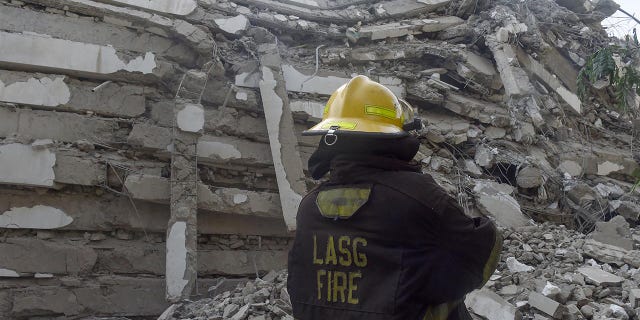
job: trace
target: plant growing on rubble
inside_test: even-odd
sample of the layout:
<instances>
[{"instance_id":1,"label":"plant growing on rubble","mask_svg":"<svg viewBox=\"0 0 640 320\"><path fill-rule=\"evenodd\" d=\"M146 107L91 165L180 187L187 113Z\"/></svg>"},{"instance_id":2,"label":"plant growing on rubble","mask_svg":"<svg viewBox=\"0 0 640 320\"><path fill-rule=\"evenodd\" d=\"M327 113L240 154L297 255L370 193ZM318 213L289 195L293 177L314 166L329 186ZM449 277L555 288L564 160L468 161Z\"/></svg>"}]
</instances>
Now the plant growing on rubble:
<instances>
[{"instance_id":1,"label":"plant growing on rubble","mask_svg":"<svg viewBox=\"0 0 640 320\"><path fill-rule=\"evenodd\" d=\"M582 100L586 97L587 90L589 86L599 80L608 80L609 84L613 88L614 101L614 105L623 112L629 113L629 108L634 102L635 94L640 94L640 71L638 71L633 63L638 57L638 50L640 47L637 36L634 29L633 37L627 35L625 47L610 45L604 47L597 51L589 57L585 65L580 71L577 78L578 94ZM620 58L621 63L616 63L616 56Z\"/></svg>"}]
</instances>

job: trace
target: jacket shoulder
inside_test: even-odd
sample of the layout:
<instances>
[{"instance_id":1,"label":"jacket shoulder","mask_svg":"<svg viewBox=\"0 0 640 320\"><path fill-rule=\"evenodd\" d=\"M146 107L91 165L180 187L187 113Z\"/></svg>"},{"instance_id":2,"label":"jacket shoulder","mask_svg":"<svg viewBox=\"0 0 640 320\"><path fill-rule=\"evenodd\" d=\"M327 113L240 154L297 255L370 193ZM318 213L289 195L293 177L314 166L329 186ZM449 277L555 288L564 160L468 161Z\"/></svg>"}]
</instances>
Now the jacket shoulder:
<instances>
[{"instance_id":1,"label":"jacket shoulder","mask_svg":"<svg viewBox=\"0 0 640 320\"><path fill-rule=\"evenodd\" d=\"M390 171L379 174L373 177L373 181L386 186L411 198L438 213L441 213L451 197L436 182L430 175L416 172L400 171Z\"/></svg>"}]
</instances>

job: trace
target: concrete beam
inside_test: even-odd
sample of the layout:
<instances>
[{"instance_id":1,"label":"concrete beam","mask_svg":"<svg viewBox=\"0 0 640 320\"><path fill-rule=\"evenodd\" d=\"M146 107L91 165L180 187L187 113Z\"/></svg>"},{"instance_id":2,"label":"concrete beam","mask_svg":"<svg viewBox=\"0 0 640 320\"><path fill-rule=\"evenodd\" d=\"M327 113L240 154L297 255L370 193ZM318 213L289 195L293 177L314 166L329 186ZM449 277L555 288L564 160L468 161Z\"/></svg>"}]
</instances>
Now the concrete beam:
<instances>
[{"instance_id":1,"label":"concrete beam","mask_svg":"<svg viewBox=\"0 0 640 320\"><path fill-rule=\"evenodd\" d=\"M281 69L286 83L286 90L290 91L326 95L331 95L337 89L351 79L346 73L330 72L328 76L322 76L323 72L319 72L319 75L313 76L313 72L303 73L296 69L290 65L282 65ZM372 80L376 81L388 87L393 93L402 98L405 96L405 90L401 79L393 77L372 77ZM235 80L236 86L257 88L259 84L256 78L245 72L237 75Z\"/></svg>"},{"instance_id":2,"label":"concrete beam","mask_svg":"<svg viewBox=\"0 0 640 320\"><path fill-rule=\"evenodd\" d=\"M56 162L56 155L47 149L41 150L35 150L29 145L14 143L0 146L0 184L13 184L33 186L52 187L54 183L55 176L53 168Z\"/></svg>"},{"instance_id":3,"label":"concrete beam","mask_svg":"<svg viewBox=\"0 0 640 320\"><path fill-rule=\"evenodd\" d=\"M93 231L103 231L108 232L120 229L165 233L169 216L169 206L145 201L135 201L136 209L131 205L130 200L125 197L115 196L108 194L101 196L96 196L88 194L75 194L51 192L44 194L37 194L32 191L8 190L0 190L0 212L9 211L13 208L25 207L30 208L37 205L52 207L60 210L73 219L72 223L59 229L66 230ZM229 213L218 211L220 213L200 212L198 219L198 229L200 234L230 234L276 236L289 236L282 218L269 218Z\"/></svg>"},{"instance_id":4,"label":"concrete beam","mask_svg":"<svg viewBox=\"0 0 640 320\"><path fill-rule=\"evenodd\" d=\"M198 184L198 206L200 209L212 212L222 212L234 214L277 218L282 216L278 194L273 193L242 190L234 188L213 188L202 183ZM170 199L169 188L169 180L158 176L133 174L128 176L125 181L125 187L135 200L136 199L164 204L168 204Z\"/></svg>"},{"instance_id":5,"label":"concrete beam","mask_svg":"<svg viewBox=\"0 0 640 320\"><path fill-rule=\"evenodd\" d=\"M492 53L496 62L498 71L502 80L505 90L506 97L509 98L513 97L516 98L532 94L534 90L525 71L518 66L514 66L512 62L517 60L516 52L513 46L508 43L502 42L499 41L497 35L489 35L484 38Z\"/></svg>"},{"instance_id":6,"label":"concrete beam","mask_svg":"<svg viewBox=\"0 0 640 320\"><path fill-rule=\"evenodd\" d=\"M256 7L262 9L268 9L286 15L293 15L308 20L321 22L345 24L357 23L359 21L367 21L372 19L372 16L364 10L357 9L341 10L321 10L273 0L237 0L233 2L247 6ZM220 8L224 10L228 8Z\"/></svg>"},{"instance_id":7,"label":"concrete beam","mask_svg":"<svg viewBox=\"0 0 640 320\"><path fill-rule=\"evenodd\" d=\"M269 135L271 151L277 178L279 193L284 220L289 230L295 230L296 224L295 219L300 201L306 192L305 178L298 148L298 141L295 135L293 119L285 86L288 82L283 73L282 61L275 44L260 44L259 48L262 77L259 84Z\"/></svg>"},{"instance_id":8,"label":"concrete beam","mask_svg":"<svg viewBox=\"0 0 640 320\"><path fill-rule=\"evenodd\" d=\"M550 73L545 67L545 66L536 60L518 47L516 51L518 59L524 68L539 79L552 90L558 94L572 109L575 113L581 114L581 102L577 95L567 89L558 79L555 74Z\"/></svg>"},{"instance_id":9,"label":"concrete beam","mask_svg":"<svg viewBox=\"0 0 640 320\"><path fill-rule=\"evenodd\" d=\"M86 43L92 43L97 45L110 44L116 49L142 53L150 51L162 57L166 57L183 65L191 66L198 58L198 53L191 47L183 43L176 41L168 36L160 36L149 31L140 33L140 28L134 29L101 21L96 21L82 17L75 17L41 11L37 11L24 8L8 6L2 6L0 12L0 29L11 32L19 33L25 31L42 34L47 34L55 38ZM145 2L152 4L156 2Z\"/></svg>"},{"instance_id":10,"label":"concrete beam","mask_svg":"<svg viewBox=\"0 0 640 320\"><path fill-rule=\"evenodd\" d=\"M388 38L393 38L423 33L438 32L464 23L464 20L458 17L452 16L446 16L444 17L435 17L431 19L422 19L399 22L395 22L381 25L363 26L358 32L359 38L368 38L372 40L378 40Z\"/></svg>"},{"instance_id":11,"label":"concrete beam","mask_svg":"<svg viewBox=\"0 0 640 320\"><path fill-rule=\"evenodd\" d=\"M122 59L113 47L52 38L47 35L28 33L14 33L0 32L0 41L3 45L0 49L0 65L12 67L26 66L62 72L66 71L77 72L88 75L99 75L112 74L119 71L134 72L145 74L152 74L157 65L154 52L147 52L143 55L130 57L128 61Z\"/></svg>"},{"instance_id":12,"label":"concrete beam","mask_svg":"<svg viewBox=\"0 0 640 320\"><path fill-rule=\"evenodd\" d=\"M204 123L204 111L202 105L193 103L180 99L181 92L179 89L173 111L174 119L174 125L171 136L171 153L170 214L167 231L166 246L166 296L168 301L175 302L190 297L197 279L197 236L198 187L199 183L197 161L197 145ZM188 72L181 82L202 79L202 74L198 72Z\"/></svg>"},{"instance_id":13,"label":"concrete beam","mask_svg":"<svg viewBox=\"0 0 640 320\"><path fill-rule=\"evenodd\" d=\"M510 126L511 118L507 109L498 105L486 101L482 101L458 94L451 93L447 94L444 106L445 108L462 116L473 118L483 123L490 124L497 127L505 127Z\"/></svg>"}]
</instances>

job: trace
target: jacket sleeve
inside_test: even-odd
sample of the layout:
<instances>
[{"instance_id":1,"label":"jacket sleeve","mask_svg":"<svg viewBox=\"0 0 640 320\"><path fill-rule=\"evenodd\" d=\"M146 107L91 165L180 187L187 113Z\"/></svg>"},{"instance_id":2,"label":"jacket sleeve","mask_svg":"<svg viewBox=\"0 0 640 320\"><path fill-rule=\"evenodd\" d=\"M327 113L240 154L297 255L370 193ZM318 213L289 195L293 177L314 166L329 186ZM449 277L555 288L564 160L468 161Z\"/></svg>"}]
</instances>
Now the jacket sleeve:
<instances>
[{"instance_id":1,"label":"jacket sleeve","mask_svg":"<svg viewBox=\"0 0 640 320\"><path fill-rule=\"evenodd\" d=\"M439 190L442 194L441 200L435 209L438 213L440 225L439 232L439 251L436 255L439 259L434 268L430 281L435 287L440 288L439 297L431 297L439 300L450 301L460 299L466 294L484 285L489 279L495 270L500 258L500 252L502 248L502 238L492 221L487 218L471 218L465 215L455 200L446 194L443 190Z\"/></svg>"}]
</instances>

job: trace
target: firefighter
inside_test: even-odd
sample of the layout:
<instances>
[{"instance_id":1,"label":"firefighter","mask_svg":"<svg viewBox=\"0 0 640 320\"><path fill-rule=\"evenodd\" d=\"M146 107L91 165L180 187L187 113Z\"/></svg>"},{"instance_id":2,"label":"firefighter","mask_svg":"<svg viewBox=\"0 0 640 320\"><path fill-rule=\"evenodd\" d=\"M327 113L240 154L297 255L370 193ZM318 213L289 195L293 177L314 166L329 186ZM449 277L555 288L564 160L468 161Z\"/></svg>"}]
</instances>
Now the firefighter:
<instances>
[{"instance_id":1,"label":"firefighter","mask_svg":"<svg viewBox=\"0 0 640 320\"><path fill-rule=\"evenodd\" d=\"M485 218L468 218L456 203L429 175L421 173L419 165L410 162L418 151L419 140L408 132L421 127L421 120L413 118L413 111L407 103L397 98L388 88L363 76L356 76L333 93L325 107L322 121L302 134L322 136L319 146L309 159L308 166L313 179L320 179L330 171L328 179L306 195L301 201L297 215L297 228L295 240L289 254L288 288L295 318L299 320L357 320L471 319L463 301L465 294L483 286L495 270L503 240L492 222Z\"/></svg>"}]
</instances>

